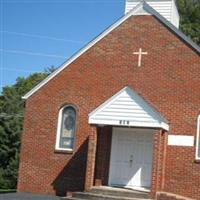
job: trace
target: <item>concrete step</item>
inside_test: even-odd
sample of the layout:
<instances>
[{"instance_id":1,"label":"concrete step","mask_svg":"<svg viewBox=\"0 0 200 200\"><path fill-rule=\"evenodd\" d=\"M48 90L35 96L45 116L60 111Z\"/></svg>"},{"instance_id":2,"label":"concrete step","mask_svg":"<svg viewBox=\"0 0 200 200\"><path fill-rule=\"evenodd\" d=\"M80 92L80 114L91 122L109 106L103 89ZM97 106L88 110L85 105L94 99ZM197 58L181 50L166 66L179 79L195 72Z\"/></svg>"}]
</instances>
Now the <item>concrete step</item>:
<instances>
[{"instance_id":1,"label":"concrete step","mask_svg":"<svg viewBox=\"0 0 200 200\"><path fill-rule=\"evenodd\" d=\"M121 196L116 195L100 194L92 192L75 192L75 194L74 192L72 196L74 199L95 200L147 200L147 198L135 197L125 197L121 195ZM72 198L71 200L73 200Z\"/></svg>"},{"instance_id":2,"label":"concrete step","mask_svg":"<svg viewBox=\"0 0 200 200\"><path fill-rule=\"evenodd\" d=\"M103 187L93 187L91 191L89 192L97 194L108 195L122 197L138 198L145 199L149 199L149 192L138 191L130 189L119 188L111 187L107 187L101 186Z\"/></svg>"}]
</instances>

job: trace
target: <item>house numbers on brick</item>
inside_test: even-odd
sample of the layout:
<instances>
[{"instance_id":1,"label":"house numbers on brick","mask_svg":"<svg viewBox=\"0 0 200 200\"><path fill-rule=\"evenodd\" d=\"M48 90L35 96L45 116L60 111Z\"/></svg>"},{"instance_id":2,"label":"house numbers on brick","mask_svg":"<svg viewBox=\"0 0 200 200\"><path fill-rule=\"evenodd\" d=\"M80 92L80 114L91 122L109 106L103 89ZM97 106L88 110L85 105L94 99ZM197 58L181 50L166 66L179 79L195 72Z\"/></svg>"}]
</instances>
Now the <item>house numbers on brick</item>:
<instances>
[{"instance_id":1,"label":"house numbers on brick","mask_svg":"<svg viewBox=\"0 0 200 200\"><path fill-rule=\"evenodd\" d=\"M140 49L139 47L139 51L137 52L133 52L134 55L138 55L138 67L141 67L142 59L142 55L146 55L149 53L147 52L143 52L141 47Z\"/></svg>"},{"instance_id":2,"label":"house numbers on brick","mask_svg":"<svg viewBox=\"0 0 200 200\"><path fill-rule=\"evenodd\" d=\"M120 120L119 123L121 125L129 125L129 120Z\"/></svg>"}]
</instances>

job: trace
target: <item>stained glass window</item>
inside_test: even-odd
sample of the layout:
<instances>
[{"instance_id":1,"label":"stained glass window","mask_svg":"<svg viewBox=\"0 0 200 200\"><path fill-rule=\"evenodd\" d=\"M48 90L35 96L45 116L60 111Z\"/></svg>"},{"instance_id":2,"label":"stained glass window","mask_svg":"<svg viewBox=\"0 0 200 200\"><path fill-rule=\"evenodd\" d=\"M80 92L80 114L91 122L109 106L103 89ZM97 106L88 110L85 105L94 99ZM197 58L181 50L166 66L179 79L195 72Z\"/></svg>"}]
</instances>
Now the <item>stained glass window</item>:
<instances>
[{"instance_id":1,"label":"stained glass window","mask_svg":"<svg viewBox=\"0 0 200 200\"><path fill-rule=\"evenodd\" d=\"M74 138L76 123L76 113L75 109L71 106L66 106L68 107L64 107L64 109L62 111L62 117L60 126L60 133L59 148L66 149L73 149L74 142Z\"/></svg>"}]
</instances>

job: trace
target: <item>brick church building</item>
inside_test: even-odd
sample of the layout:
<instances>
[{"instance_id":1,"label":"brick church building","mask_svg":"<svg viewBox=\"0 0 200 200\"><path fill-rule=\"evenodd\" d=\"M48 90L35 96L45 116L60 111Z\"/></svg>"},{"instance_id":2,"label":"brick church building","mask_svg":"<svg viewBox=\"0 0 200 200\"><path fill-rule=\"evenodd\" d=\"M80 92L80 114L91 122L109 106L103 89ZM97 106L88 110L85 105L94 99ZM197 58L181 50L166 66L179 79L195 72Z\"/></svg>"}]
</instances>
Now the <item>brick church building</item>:
<instances>
[{"instance_id":1,"label":"brick church building","mask_svg":"<svg viewBox=\"0 0 200 200\"><path fill-rule=\"evenodd\" d=\"M126 0L125 15L90 42L23 97L26 101L26 108L21 150L20 165L18 183L18 191L65 196L73 192L83 191L88 192L94 187L108 186L106 188L118 187L136 191L147 192L150 199L195 199L200 200L200 48L182 33L179 29L179 14L174 0Z\"/></svg>"}]
</instances>

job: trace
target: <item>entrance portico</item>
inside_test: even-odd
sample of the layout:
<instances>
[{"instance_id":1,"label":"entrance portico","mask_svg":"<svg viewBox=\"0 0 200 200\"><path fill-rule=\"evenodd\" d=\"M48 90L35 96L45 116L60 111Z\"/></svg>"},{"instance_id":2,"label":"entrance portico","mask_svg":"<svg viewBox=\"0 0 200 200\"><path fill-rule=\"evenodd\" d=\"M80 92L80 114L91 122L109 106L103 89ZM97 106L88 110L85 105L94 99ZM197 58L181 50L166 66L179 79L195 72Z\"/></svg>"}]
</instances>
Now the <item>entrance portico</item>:
<instances>
[{"instance_id":1,"label":"entrance portico","mask_svg":"<svg viewBox=\"0 0 200 200\"><path fill-rule=\"evenodd\" d=\"M89 123L96 126L96 136L93 135L93 140L89 142L88 158L88 163L86 175L86 190L88 190L94 185L104 185L125 187L140 190L151 190L155 186L151 182L154 181L154 173L158 172L157 160L158 154L157 150L159 151L158 143L154 141L158 140L163 131L168 131L169 128L167 120L162 117L154 108L141 97L131 89L126 87L102 104L89 115ZM93 156L91 156L91 150L93 144ZM88 180L90 180L90 184L88 184Z\"/></svg>"}]
</instances>

